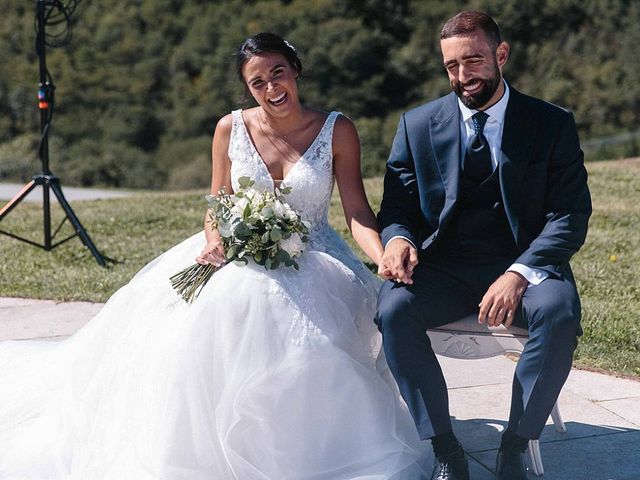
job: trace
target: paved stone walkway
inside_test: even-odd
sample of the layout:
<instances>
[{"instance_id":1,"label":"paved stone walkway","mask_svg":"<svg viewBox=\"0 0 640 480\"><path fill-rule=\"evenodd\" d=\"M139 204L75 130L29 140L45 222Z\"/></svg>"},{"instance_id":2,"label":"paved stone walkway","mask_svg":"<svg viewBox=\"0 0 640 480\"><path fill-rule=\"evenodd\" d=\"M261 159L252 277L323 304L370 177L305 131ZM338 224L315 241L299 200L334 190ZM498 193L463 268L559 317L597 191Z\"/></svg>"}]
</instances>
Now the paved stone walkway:
<instances>
[{"instance_id":1,"label":"paved stone walkway","mask_svg":"<svg viewBox=\"0 0 640 480\"><path fill-rule=\"evenodd\" d=\"M90 200L101 198L117 198L131 196L134 192L119 190L115 190L88 188L67 187L62 184L62 189L65 197L69 202L73 201ZM5 202L11 199L23 188L24 184L10 183L0 183L0 209ZM42 188L38 186L32 190L28 196L22 201L31 202L42 202ZM57 202L55 195L51 191L51 200Z\"/></svg>"},{"instance_id":2,"label":"paved stone walkway","mask_svg":"<svg viewBox=\"0 0 640 480\"><path fill-rule=\"evenodd\" d=\"M559 399L560 410L567 429L567 433L558 433L550 422L545 428L540 440L546 480L640 480L640 382L591 372L573 369ZM448 381L452 416L455 430L469 456L472 480L492 480L496 451L501 431L506 424L510 395L510 387L515 363L507 357L501 356L483 360L457 360L440 358ZM83 326L103 305L85 302L57 303L50 301L8 298L0 298L0 340L25 339L61 340ZM530 472L529 479L536 478Z\"/></svg>"}]
</instances>

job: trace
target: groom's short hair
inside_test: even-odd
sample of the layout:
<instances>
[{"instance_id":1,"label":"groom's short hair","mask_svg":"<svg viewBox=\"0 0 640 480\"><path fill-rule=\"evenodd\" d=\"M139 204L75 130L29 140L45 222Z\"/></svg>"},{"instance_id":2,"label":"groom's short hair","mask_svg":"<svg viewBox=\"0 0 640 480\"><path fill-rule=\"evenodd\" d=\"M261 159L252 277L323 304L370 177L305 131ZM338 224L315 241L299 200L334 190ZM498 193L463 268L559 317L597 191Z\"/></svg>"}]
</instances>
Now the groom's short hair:
<instances>
[{"instance_id":1,"label":"groom's short hair","mask_svg":"<svg viewBox=\"0 0 640 480\"><path fill-rule=\"evenodd\" d=\"M441 30L440 40L456 36L462 36L469 35L475 32L480 31L484 32L494 50L502 41L499 27L493 18L484 12L476 11L463 11L446 21Z\"/></svg>"}]
</instances>

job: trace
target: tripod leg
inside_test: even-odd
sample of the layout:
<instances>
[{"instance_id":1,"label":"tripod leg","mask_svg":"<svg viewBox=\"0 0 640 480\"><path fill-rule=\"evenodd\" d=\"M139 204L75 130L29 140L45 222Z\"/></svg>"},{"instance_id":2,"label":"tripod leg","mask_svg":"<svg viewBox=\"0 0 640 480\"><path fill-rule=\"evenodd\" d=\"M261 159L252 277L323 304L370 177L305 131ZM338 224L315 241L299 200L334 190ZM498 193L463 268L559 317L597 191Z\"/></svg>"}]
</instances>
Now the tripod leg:
<instances>
[{"instance_id":1,"label":"tripod leg","mask_svg":"<svg viewBox=\"0 0 640 480\"><path fill-rule=\"evenodd\" d=\"M50 194L49 190L50 186L49 182L42 182L43 194L43 215L44 237L44 247L46 251L52 250L51 220L50 199Z\"/></svg>"},{"instance_id":2,"label":"tripod leg","mask_svg":"<svg viewBox=\"0 0 640 480\"><path fill-rule=\"evenodd\" d=\"M89 249L100 266L106 267L106 262L104 258L93 243L88 234L82 225L69 204L68 203L56 178L55 181L53 178L50 184L51 188L56 196L61 206L64 210L67 216L73 225L76 231L85 245Z\"/></svg>"},{"instance_id":3,"label":"tripod leg","mask_svg":"<svg viewBox=\"0 0 640 480\"><path fill-rule=\"evenodd\" d=\"M28 195L36 186L36 182L33 180L28 183L0 210L0 221Z\"/></svg>"}]
</instances>

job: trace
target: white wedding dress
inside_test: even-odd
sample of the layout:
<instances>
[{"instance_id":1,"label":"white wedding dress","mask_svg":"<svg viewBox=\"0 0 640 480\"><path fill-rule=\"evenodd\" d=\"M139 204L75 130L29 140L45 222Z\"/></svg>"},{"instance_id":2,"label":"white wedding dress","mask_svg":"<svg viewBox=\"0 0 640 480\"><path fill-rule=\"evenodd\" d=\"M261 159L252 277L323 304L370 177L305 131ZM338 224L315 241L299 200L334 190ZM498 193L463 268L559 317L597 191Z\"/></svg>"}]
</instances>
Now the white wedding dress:
<instances>
[{"instance_id":1,"label":"white wedding dress","mask_svg":"<svg viewBox=\"0 0 640 480\"><path fill-rule=\"evenodd\" d=\"M102 310L82 329L63 342L6 342L0 345L0 479L13 480L410 480L422 478L423 455L413 424L391 380L375 368L379 338L373 320L378 282L326 221L333 186L332 157L332 129L338 113L330 114L316 139L283 181L293 189L287 200L311 225L310 243L299 262L299 272L289 268L267 271L262 266L228 264L213 276L193 304L185 304L173 291L168 277L194 262L204 243L203 232L189 238L151 262L110 298ZM255 179L257 188L274 189L274 184L245 127L240 111L235 111L229 150L233 185L241 175Z\"/></svg>"}]
</instances>

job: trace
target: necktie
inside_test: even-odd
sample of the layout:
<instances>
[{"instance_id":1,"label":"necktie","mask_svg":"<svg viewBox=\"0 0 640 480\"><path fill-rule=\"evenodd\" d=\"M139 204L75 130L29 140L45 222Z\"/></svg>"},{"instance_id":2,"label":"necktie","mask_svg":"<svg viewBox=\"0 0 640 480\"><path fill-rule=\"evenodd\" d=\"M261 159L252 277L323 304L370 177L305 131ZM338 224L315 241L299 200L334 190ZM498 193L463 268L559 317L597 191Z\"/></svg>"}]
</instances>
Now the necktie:
<instances>
[{"instance_id":1,"label":"necktie","mask_svg":"<svg viewBox=\"0 0 640 480\"><path fill-rule=\"evenodd\" d=\"M489 177L493 171L490 149L488 142L483 133L484 127L489 116L484 112L481 111L474 114L472 118L475 133L471 138L467 147L463 167L465 175L475 182L480 183Z\"/></svg>"}]
</instances>

